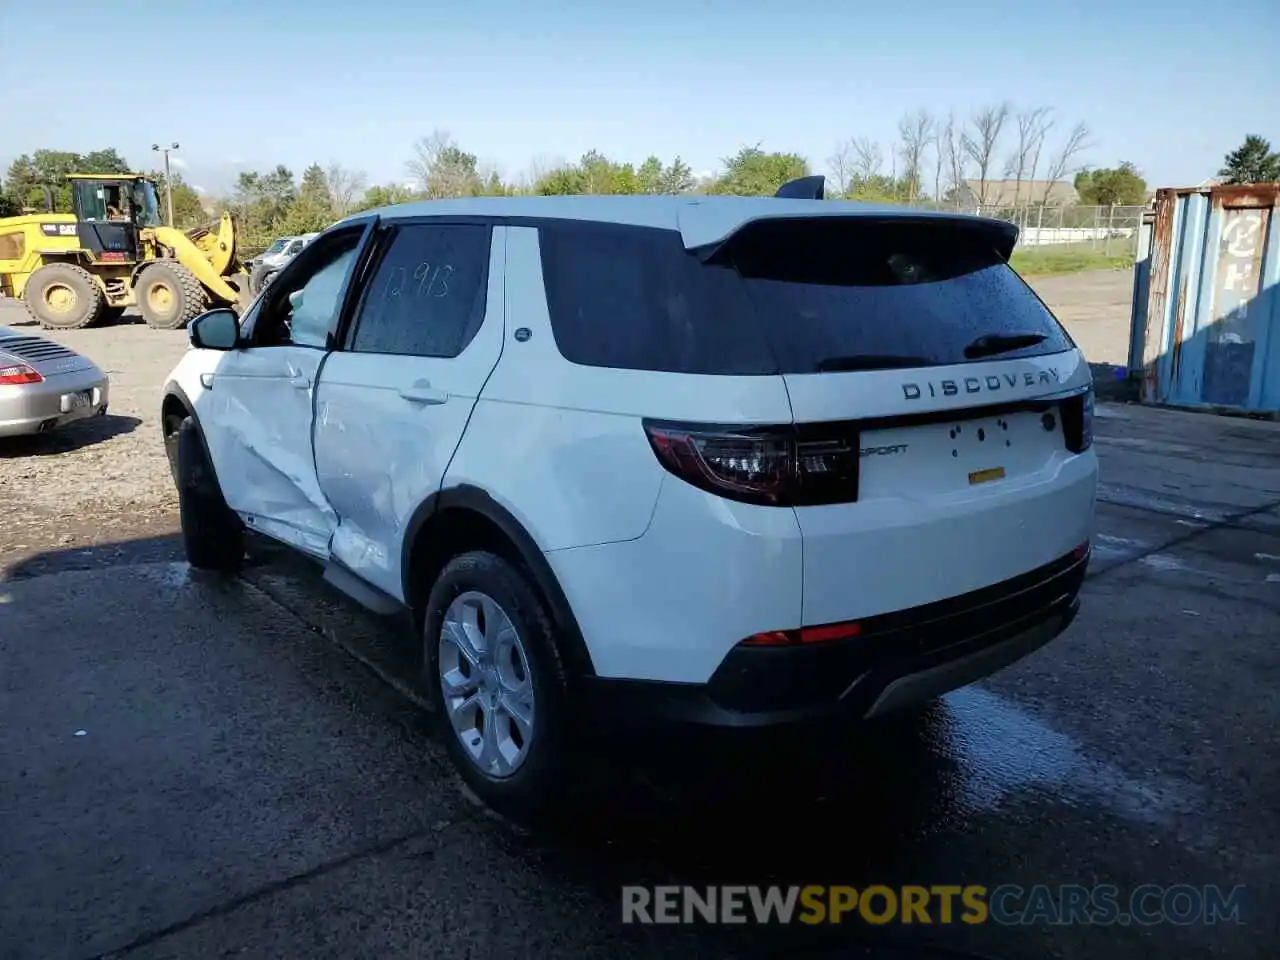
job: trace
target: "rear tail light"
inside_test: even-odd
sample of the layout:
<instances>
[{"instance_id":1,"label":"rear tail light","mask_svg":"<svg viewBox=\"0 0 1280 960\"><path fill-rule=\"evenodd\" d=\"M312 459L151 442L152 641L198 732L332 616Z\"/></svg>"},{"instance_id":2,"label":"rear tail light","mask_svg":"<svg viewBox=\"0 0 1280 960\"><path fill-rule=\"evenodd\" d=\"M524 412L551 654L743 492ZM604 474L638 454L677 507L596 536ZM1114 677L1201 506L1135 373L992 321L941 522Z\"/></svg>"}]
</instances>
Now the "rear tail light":
<instances>
[{"instance_id":1,"label":"rear tail light","mask_svg":"<svg viewBox=\"0 0 1280 960\"><path fill-rule=\"evenodd\" d=\"M751 636L741 642L741 646L768 647L809 645L853 638L861 635L861 625L854 621L786 630L768 631Z\"/></svg>"},{"instance_id":2,"label":"rear tail light","mask_svg":"<svg viewBox=\"0 0 1280 960\"><path fill-rule=\"evenodd\" d=\"M41 374L25 363L0 361L0 386L40 383L44 379Z\"/></svg>"},{"instance_id":3,"label":"rear tail light","mask_svg":"<svg viewBox=\"0 0 1280 960\"><path fill-rule=\"evenodd\" d=\"M769 506L792 506L850 502L857 500L859 449L857 434L822 435L807 426L803 431L793 425L770 427L726 427L645 420L644 428L653 449L664 468L692 485L730 500Z\"/></svg>"},{"instance_id":4,"label":"rear tail light","mask_svg":"<svg viewBox=\"0 0 1280 960\"><path fill-rule=\"evenodd\" d=\"M1093 441L1094 391L1091 386L1086 392L1069 398L1063 403L1061 412L1063 424L1064 437L1067 448L1074 453L1081 453L1089 449Z\"/></svg>"}]
</instances>

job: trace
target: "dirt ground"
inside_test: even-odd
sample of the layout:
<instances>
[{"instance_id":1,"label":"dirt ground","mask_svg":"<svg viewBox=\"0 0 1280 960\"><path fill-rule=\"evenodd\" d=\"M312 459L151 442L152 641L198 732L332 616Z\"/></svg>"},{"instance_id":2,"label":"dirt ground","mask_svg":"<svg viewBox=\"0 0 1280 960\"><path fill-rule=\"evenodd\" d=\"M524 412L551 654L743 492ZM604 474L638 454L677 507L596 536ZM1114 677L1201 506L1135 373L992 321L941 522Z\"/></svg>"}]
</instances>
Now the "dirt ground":
<instances>
[{"instance_id":1,"label":"dirt ground","mask_svg":"<svg viewBox=\"0 0 1280 960\"><path fill-rule=\"evenodd\" d=\"M79 423L42 437L0 440L0 554L9 564L50 548L90 547L142 536L160 536L177 531L176 497L163 449L159 421L161 390L168 374L188 345L185 331L157 331L129 318L113 326L44 334L92 358L111 378L110 408L108 417ZM1090 361L1125 365L1127 351L1131 272L1103 271L1033 280L1034 287L1063 321ZM40 332L19 303L0 299L0 324L35 333Z\"/></svg>"}]
</instances>

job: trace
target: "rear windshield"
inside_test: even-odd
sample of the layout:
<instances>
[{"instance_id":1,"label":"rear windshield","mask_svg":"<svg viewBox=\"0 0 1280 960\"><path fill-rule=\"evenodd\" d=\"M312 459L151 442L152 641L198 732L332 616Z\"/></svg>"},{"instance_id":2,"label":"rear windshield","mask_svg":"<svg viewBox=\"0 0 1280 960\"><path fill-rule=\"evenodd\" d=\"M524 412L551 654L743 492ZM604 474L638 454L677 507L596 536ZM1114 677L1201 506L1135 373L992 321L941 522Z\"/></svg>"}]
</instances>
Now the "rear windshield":
<instances>
[{"instance_id":1,"label":"rear windshield","mask_svg":"<svg viewBox=\"0 0 1280 960\"><path fill-rule=\"evenodd\" d=\"M906 223L822 219L803 221L770 220L748 225L717 251L686 252L679 232L621 225L569 223L547 225L541 228L542 264L554 335L563 356L584 365L674 372L742 375L929 366L1040 355L1070 349L1071 341L1044 305L1004 262L991 235L962 222ZM1028 345L970 355L975 340L1012 335Z\"/></svg>"}]
</instances>

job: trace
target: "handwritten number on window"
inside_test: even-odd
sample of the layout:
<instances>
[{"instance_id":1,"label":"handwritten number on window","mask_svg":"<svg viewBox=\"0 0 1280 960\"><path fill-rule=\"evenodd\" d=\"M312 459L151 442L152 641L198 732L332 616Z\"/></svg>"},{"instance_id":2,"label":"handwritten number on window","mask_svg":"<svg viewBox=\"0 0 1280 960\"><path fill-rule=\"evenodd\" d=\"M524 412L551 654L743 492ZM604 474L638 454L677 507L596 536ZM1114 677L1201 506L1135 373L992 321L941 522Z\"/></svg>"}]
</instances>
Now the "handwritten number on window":
<instances>
[{"instance_id":1,"label":"handwritten number on window","mask_svg":"<svg viewBox=\"0 0 1280 960\"><path fill-rule=\"evenodd\" d=\"M411 295L417 298L425 297L442 298L448 295L450 287L449 282L456 269L452 264L435 265L425 261L417 265L412 274L413 285L411 289ZM395 268L388 279L385 298L388 301L398 298L403 294L410 279L407 267L401 266Z\"/></svg>"},{"instance_id":2,"label":"handwritten number on window","mask_svg":"<svg viewBox=\"0 0 1280 960\"><path fill-rule=\"evenodd\" d=\"M417 292L419 296L435 297L445 297L448 293L448 282L455 269L453 265L445 264L434 266L428 262L423 262L414 270L414 277L418 282Z\"/></svg>"}]
</instances>

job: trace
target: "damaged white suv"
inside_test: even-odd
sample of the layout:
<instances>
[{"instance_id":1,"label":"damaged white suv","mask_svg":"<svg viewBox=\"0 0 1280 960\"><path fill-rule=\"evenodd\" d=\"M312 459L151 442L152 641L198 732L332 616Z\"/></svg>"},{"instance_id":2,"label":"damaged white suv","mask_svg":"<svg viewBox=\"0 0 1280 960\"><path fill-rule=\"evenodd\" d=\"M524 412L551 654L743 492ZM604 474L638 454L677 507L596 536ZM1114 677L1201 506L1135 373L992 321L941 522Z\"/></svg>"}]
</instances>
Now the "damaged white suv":
<instances>
[{"instance_id":1,"label":"damaged white suv","mask_svg":"<svg viewBox=\"0 0 1280 960\"><path fill-rule=\"evenodd\" d=\"M246 527L320 560L329 582L375 611L414 613L431 697L449 723L448 746L465 779L494 805L539 804L565 781L567 748L584 715L743 726L878 715L985 676L1054 638L1073 620L1089 553L1096 485L1090 368L1049 311L1007 264L1017 229L1000 221L828 201L806 180L773 197L520 197L417 203L367 212L330 227L291 262L242 319L217 309L190 325L192 347L173 372L162 403L188 557L195 567L233 569L243 560Z\"/></svg>"}]
</instances>

